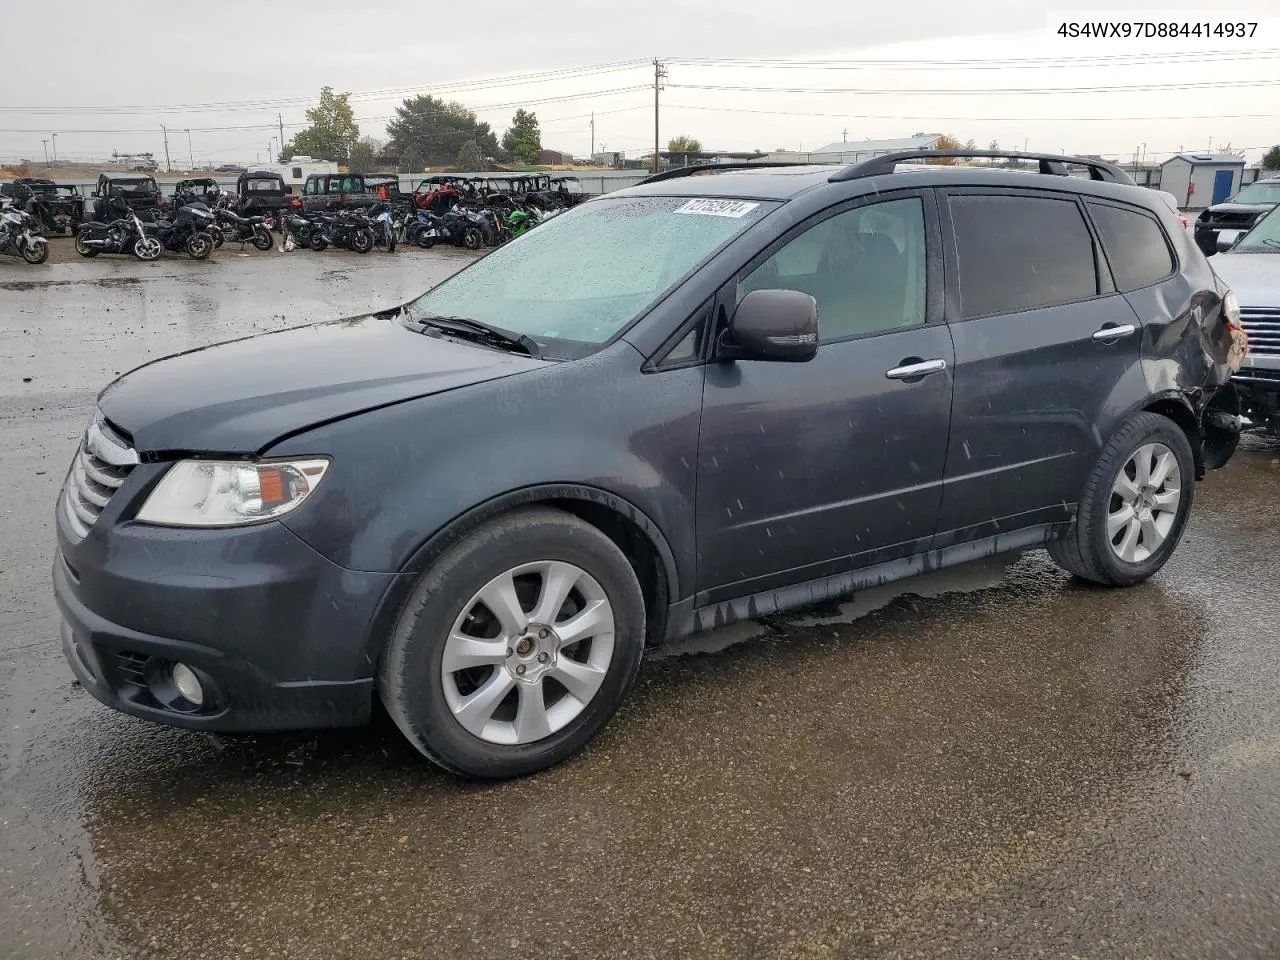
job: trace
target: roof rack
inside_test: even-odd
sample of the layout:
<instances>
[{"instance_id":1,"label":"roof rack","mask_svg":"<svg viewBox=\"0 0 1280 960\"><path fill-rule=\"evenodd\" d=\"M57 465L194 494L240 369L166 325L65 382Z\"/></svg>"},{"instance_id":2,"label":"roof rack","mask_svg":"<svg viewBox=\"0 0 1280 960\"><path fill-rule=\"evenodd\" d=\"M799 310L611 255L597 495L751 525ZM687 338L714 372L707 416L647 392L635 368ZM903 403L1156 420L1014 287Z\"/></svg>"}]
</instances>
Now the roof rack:
<instances>
[{"instance_id":1,"label":"roof rack","mask_svg":"<svg viewBox=\"0 0 1280 960\"><path fill-rule=\"evenodd\" d=\"M709 163L673 168L651 175L640 181L637 185L641 185L694 175L698 173L762 168L783 167L814 166L819 164L791 161L762 161L749 161L718 163Z\"/></svg>"},{"instance_id":2,"label":"roof rack","mask_svg":"<svg viewBox=\"0 0 1280 960\"><path fill-rule=\"evenodd\" d=\"M1132 178L1116 165L1098 160L1062 155L984 150L957 149L953 150L921 150L900 152L879 156L844 167L829 178L831 183L894 173L897 164L914 160L927 160L945 157L962 158L993 158L1038 161L1040 174L1060 176L1068 176L1067 165L1088 167L1091 179L1129 185L1135 184Z\"/></svg>"}]
</instances>

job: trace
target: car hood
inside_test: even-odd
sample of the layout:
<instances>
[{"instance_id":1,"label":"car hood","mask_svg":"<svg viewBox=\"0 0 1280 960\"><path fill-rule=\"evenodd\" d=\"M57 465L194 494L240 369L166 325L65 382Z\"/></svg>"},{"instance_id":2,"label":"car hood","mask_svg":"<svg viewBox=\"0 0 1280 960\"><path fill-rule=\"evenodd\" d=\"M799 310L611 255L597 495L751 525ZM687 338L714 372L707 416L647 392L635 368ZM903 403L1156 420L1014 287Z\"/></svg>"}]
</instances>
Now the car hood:
<instances>
[{"instance_id":1,"label":"car hood","mask_svg":"<svg viewBox=\"0 0 1280 960\"><path fill-rule=\"evenodd\" d=\"M316 425L381 407L546 366L546 361L424 335L383 316L372 315L299 327L190 351L145 364L114 381L99 396L99 406L107 420L130 436L136 449L144 455L183 452L244 454L261 451L285 436Z\"/></svg>"},{"instance_id":2,"label":"car hood","mask_svg":"<svg viewBox=\"0 0 1280 960\"><path fill-rule=\"evenodd\" d=\"M1280 307L1280 253L1261 253L1225 252L1210 258L1210 263L1218 277L1234 292L1241 307Z\"/></svg>"},{"instance_id":3,"label":"car hood","mask_svg":"<svg viewBox=\"0 0 1280 960\"><path fill-rule=\"evenodd\" d=\"M1270 203L1256 204L1245 204L1229 202L1224 202L1210 207L1202 213L1200 219L1210 219L1229 214L1244 214L1256 216L1269 212L1275 205Z\"/></svg>"}]
</instances>

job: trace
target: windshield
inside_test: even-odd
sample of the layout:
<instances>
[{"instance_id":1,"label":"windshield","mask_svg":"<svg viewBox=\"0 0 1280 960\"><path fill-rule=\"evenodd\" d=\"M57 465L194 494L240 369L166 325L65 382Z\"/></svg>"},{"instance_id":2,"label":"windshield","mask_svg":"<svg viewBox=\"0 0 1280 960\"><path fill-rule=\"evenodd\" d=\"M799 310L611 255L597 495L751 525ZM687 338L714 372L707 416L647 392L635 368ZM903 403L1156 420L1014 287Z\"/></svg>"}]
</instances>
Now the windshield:
<instances>
[{"instance_id":1,"label":"windshield","mask_svg":"<svg viewBox=\"0 0 1280 960\"><path fill-rule=\"evenodd\" d=\"M533 338L545 356L565 360L587 355L616 335L708 257L778 205L770 202L657 197L598 199L547 221L526 236L501 247L408 305L408 319L442 316L464 317Z\"/></svg>"},{"instance_id":2,"label":"windshield","mask_svg":"<svg viewBox=\"0 0 1280 960\"><path fill-rule=\"evenodd\" d=\"M1275 181L1259 182L1250 185L1239 192L1231 202L1245 204L1280 204L1280 180Z\"/></svg>"},{"instance_id":3,"label":"windshield","mask_svg":"<svg viewBox=\"0 0 1280 960\"><path fill-rule=\"evenodd\" d=\"M1266 252L1275 253L1280 252L1280 216L1276 216L1280 208L1279 206L1259 220L1248 233L1243 236L1234 246L1230 252Z\"/></svg>"},{"instance_id":4,"label":"windshield","mask_svg":"<svg viewBox=\"0 0 1280 960\"><path fill-rule=\"evenodd\" d=\"M158 192L155 180L147 179L145 180L118 180L112 181L111 188L117 191L145 194L149 194Z\"/></svg>"}]
</instances>

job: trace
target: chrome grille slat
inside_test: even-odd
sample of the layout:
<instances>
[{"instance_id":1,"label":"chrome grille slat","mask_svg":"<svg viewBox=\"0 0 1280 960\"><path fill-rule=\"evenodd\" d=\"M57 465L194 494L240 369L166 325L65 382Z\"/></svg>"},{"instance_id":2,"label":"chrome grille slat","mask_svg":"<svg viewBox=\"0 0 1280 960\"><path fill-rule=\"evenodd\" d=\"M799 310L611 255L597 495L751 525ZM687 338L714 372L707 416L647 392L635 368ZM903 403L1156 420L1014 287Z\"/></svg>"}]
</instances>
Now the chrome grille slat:
<instances>
[{"instance_id":1,"label":"chrome grille slat","mask_svg":"<svg viewBox=\"0 0 1280 960\"><path fill-rule=\"evenodd\" d=\"M84 539L116 491L139 461L137 453L98 416L88 427L67 477L62 496L63 513L73 534L78 539Z\"/></svg>"},{"instance_id":2,"label":"chrome grille slat","mask_svg":"<svg viewBox=\"0 0 1280 960\"><path fill-rule=\"evenodd\" d=\"M1250 353L1256 356L1280 356L1280 308L1262 308L1242 307L1241 312L1241 324L1248 336Z\"/></svg>"}]
</instances>

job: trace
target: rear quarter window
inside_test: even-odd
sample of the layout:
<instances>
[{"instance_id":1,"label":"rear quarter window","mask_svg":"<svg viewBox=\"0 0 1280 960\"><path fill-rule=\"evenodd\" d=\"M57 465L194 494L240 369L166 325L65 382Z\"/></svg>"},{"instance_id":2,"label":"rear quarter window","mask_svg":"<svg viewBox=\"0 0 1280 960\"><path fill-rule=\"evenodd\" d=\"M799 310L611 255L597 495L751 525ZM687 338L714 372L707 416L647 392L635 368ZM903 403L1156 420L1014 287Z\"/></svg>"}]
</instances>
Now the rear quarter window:
<instances>
[{"instance_id":1,"label":"rear quarter window","mask_svg":"<svg viewBox=\"0 0 1280 960\"><path fill-rule=\"evenodd\" d=\"M1087 207L1096 227L1118 289L1128 291L1146 287L1170 275L1174 269L1174 260L1164 233L1154 219L1140 212L1104 204L1088 203Z\"/></svg>"},{"instance_id":2,"label":"rear quarter window","mask_svg":"<svg viewBox=\"0 0 1280 960\"><path fill-rule=\"evenodd\" d=\"M961 317L968 318L1028 310L1079 301L1098 295L1098 282L1093 241L1079 207L1073 200L1042 197L999 195L953 195L948 200L958 258Z\"/></svg>"}]
</instances>

